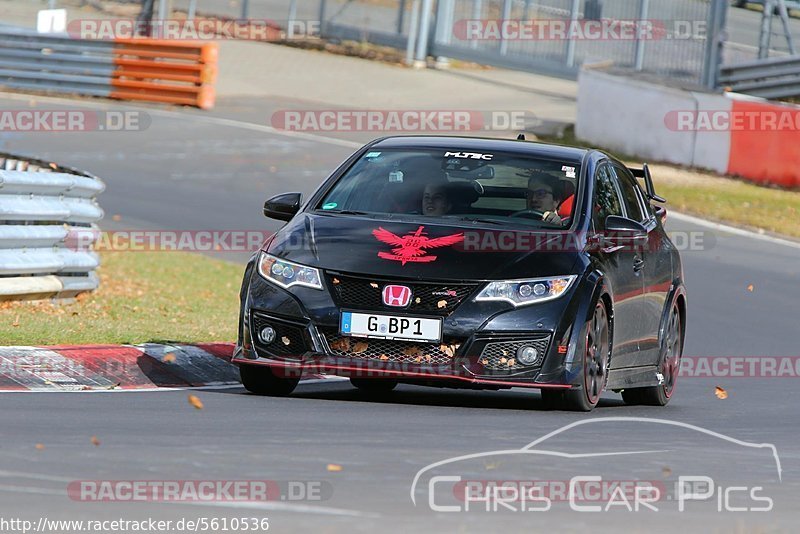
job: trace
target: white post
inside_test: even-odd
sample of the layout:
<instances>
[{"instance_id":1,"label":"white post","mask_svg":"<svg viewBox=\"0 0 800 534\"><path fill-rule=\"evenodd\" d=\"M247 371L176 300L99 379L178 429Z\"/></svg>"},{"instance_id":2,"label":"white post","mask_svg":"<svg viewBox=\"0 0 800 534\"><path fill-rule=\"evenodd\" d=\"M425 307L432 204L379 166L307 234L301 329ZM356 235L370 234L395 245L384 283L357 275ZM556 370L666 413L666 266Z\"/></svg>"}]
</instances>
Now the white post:
<instances>
[{"instance_id":1,"label":"white post","mask_svg":"<svg viewBox=\"0 0 800 534\"><path fill-rule=\"evenodd\" d=\"M406 58L405 60L406 64L410 66L414 64L414 46L417 40L418 34L418 29L420 5L420 0L413 0L406 50Z\"/></svg>"},{"instance_id":2,"label":"white post","mask_svg":"<svg viewBox=\"0 0 800 534\"><path fill-rule=\"evenodd\" d=\"M297 0L291 0L289 10L287 25L287 35L290 40L294 37L294 30L296 26L295 21L297 17Z\"/></svg>"},{"instance_id":3,"label":"white post","mask_svg":"<svg viewBox=\"0 0 800 534\"><path fill-rule=\"evenodd\" d=\"M427 56L428 42L430 31L430 24L432 5L432 0L422 0L422 11L420 17L419 31L414 66L418 68L423 68L426 66Z\"/></svg>"}]
</instances>

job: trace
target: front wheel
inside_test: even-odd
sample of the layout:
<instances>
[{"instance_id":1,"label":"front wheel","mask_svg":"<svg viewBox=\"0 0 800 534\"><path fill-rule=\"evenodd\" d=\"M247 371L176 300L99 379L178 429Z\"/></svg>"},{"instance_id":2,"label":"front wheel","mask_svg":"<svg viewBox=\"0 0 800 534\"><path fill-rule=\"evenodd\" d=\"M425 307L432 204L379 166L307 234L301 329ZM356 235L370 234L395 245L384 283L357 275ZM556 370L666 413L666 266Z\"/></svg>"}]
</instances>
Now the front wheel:
<instances>
[{"instance_id":1,"label":"front wheel","mask_svg":"<svg viewBox=\"0 0 800 534\"><path fill-rule=\"evenodd\" d=\"M252 365L240 364L239 369L242 383L249 392L259 395L270 396L287 396L295 389L299 381L299 378L290 378L277 376L269 366Z\"/></svg>"},{"instance_id":2,"label":"front wheel","mask_svg":"<svg viewBox=\"0 0 800 534\"><path fill-rule=\"evenodd\" d=\"M658 372L660 379L660 384L655 386L622 390L622 397L626 404L637 405L664 406L668 404L674 392L680 368L683 346L682 323L679 309L676 302L671 309L666 328L658 368Z\"/></svg>"},{"instance_id":3,"label":"front wheel","mask_svg":"<svg viewBox=\"0 0 800 534\"><path fill-rule=\"evenodd\" d=\"M597 405L607 382L608 370L610 359L610 323L605 303L601 298L597 304L592 318L588 321L586 327L584 359L582 372L583 378L581 387L564 391L542 390L542 398L546 407L565 410L590 412Z\"/></svg>"}]
</instances>

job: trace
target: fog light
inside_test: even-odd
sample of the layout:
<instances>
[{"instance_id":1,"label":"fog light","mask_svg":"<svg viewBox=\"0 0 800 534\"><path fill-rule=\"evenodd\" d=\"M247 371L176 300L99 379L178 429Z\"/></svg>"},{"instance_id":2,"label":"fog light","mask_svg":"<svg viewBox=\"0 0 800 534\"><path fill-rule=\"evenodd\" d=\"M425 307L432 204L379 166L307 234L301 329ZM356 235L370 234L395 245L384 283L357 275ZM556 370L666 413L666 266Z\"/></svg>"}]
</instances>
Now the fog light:
<instances>
[{"instance_id":1,"label":"fog light","mask_svg":"<svg viewBox=\"0 0 800 534\"><path fill-rule=\"evenodd\" d=\"M267 326L260 330L259 335L259 339L265 344L270 344L275 340L276 336L276 332L271 326Z\"/></svg>"},{"instance_id":2,"label":"fog light","mask_svg":"<svg viewBox=\"0 0 800 534\"><path fill-rule=\"evenodd\" d=\"M537 361L538 357L538 353L537 349L531 346L521 346L517 351L516 355L518 361L524 365L532 365Z\"/></svg>"}]
</instances>

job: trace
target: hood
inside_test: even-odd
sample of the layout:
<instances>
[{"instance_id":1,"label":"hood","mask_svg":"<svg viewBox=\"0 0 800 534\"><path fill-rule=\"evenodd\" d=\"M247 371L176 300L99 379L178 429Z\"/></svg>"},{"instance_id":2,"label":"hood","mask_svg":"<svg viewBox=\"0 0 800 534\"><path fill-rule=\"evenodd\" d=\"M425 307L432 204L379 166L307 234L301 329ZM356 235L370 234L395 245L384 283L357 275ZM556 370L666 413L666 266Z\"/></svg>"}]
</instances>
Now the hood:
<instances>
[{"instance_id":1,"label":"hood","mask_svg":"<svg viewBox=\"0 0 800 534\"><path fill-rule=\"evenodd\" d=\"M410 222L355 216L304 214L296 217L280 230L269 244L268 252L283 259L328 270L382 277L452 281L517 279L571 274L577 258L577 234L565 232L528 232L499 227L489 229L466 223L452 225L423 218Z\"/></svg>"}]
</instances>

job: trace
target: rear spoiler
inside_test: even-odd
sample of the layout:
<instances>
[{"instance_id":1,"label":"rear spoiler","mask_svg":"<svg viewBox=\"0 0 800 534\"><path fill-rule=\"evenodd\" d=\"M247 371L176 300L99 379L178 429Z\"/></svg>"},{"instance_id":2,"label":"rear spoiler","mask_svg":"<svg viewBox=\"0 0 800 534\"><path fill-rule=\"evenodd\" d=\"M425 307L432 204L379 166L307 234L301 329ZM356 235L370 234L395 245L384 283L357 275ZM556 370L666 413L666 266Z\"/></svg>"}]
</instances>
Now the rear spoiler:
<instances>
[{"instance_id":1,"label":"rear spoiler","mask_svg":"<svg viewBox=\"0 0 800 534\"><path fill-rule=\"evenodd\" d=\"M647 163L644 163L641 169L633 168L629 168L629 171L637 178L644 179L646 195L648 199L661 203L667 203L666 199L657 195L655 192L654 186L649 168Z\"/></svg>"}]
</instances>

